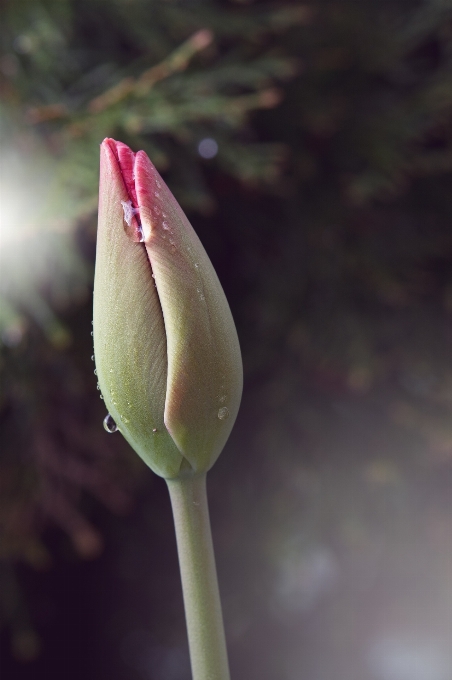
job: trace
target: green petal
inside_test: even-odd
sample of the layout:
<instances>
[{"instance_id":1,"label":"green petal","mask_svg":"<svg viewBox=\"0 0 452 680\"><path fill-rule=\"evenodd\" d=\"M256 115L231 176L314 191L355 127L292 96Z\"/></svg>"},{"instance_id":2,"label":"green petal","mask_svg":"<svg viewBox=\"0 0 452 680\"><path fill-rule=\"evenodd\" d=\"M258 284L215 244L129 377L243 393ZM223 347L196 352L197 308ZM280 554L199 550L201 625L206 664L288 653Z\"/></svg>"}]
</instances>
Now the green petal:
<instances>
[{"instance_id":1,"label":"green petal","mask_svg":"<svg viewBox=\"0 0 452 680\"><path fill-rule=\"evenodd\" d=\"M242 390L242 362L237 334L229 306L215 271L200 241L174 197L145 154L139 151L135 167L135 180L146 247L153 270L166 331L168 368L164 420L167 428L179 449L196 471L208 470L220 453L230 433L238 411Z\"/></svg>"},{"instance_id":2,"label":"green petal","mask_svg":"<svg viewBox=\"0 0 452 680\"><path fill-rule=\"evenodd\" d=\"M124 231L122 202L129 199L115 158L110 147L101 145L101 175L98 234L94 291L94 351L99 384L107 407L122 434L152 470L161 476L169 478L178 474L183 458L166 429L164 419L168 365L165 326L149 260L143 244L133 242Z\"/></svg>"}]
</instances>

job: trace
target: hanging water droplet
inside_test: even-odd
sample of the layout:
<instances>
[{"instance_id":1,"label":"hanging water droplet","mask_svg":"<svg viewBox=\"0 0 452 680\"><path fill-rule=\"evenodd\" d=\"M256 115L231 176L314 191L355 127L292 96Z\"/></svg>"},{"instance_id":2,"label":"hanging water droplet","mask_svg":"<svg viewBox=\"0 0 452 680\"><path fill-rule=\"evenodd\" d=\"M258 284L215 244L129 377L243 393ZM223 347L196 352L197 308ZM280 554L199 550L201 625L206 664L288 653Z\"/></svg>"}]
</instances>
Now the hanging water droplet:
<instances>
[{"instance_id":1,"label":"hanging water droplet","mask_svg":"<svg viewBox=\"0 0 452 680\"><path fill-rule=\"evenodd\" d=\"M229 416L229 410L227 407L223 407L218 410L218 419L223 420L227 419Z\"/></svg>"},{"instance_id":2,"label":"hanging water droplet","mask_svg":"<svg viewBox=\"0 0 452 680\"><path fill-rule=\"evenodd\" d=\"M95 361L95 357L93 354L91 357L91 361Z\"/></svg>"},{"instance_id":3,"label":"hanging water droplet","mask_svg":"<svg viewBox=\"0 0 452 680\"><path fill-rule=\"evenodd\" d=\"M97 387L96 385L98 391L100 391L100 387L99 383L97 383Z\"/></svg>"},{"instance_id":4,"label":"hanging water droplet","mask_svg":"<svg viewBox=\"0 0 452 680\"><path fill-rule=\"evenodd\" d=\"M133 207L131 199L127 201L120 201L123 208L123 227L126 234L133 242L143 242L144 240L139 217L140 212L139 208Z\"/></svg>"},{"instance_id":5,"label":"hanging water droplet","mask_svg":"<svg viewBox=\"0 0 452 680\"><path fill-rule=\"evenodd\" d=\"M98 370L94 369L94 375L97 375L97 371Z\"/></svg>"},{"instance_id":6,"label":"hanging water droplet","mask_svg":"<svg viewBox=\"0 0 452 680\"><path fill-rule=\"evenodd\" d=\"M92 327L94 325L94 321L92 319L91 323Z\"/></svg>"},{"instance_id":7,"label":"hanging water droplet","mask_svg":"<svg viewBox=\"0 0 452 680\"><path fill-rule=\"evenodd\" d=\"M115 433L118 429L116 423L113 418L110 414L107 414L103 421L103 426L105 430L109 433Z\"/></svg>"},{"instance_id":8,"label":"hanging water droplet","mask_svg":"<svg viewBox=\"0 0 452 680\"><path fill-rule=\"evenodd\" d=\"M91 336L95 335L94 334L92 330L91 332Z\"/></svg>"}]
</instances>

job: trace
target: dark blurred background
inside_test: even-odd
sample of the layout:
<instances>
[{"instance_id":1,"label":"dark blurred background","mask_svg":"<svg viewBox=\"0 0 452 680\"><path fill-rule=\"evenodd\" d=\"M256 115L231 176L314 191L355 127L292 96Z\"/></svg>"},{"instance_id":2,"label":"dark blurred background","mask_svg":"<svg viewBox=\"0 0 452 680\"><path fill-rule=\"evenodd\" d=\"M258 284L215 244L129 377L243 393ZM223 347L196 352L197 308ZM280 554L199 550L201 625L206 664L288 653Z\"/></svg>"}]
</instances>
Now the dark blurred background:
<instances>
[{"instance_id":1,"label":"dark blurred background","mask_svg":"<svg viewBox=\"0 0 452 680\"><path fill-rule=\"evenodd\" d=\"M314 0L305 2L220 0L3 0L0 17L1 240L0 555L1 672L3 680L190 680L190 671L174 534L165 483L150 472L117 433L109 436L101 427L105 409L97 391L92 361L91 303L95 246L99 143L108 135L147 151L191 219L223 283L238 329L246 372L243 402L232 436L209 478L209 495L233 680L452 680L452 0Z\"/></svg>"}]
</instances>

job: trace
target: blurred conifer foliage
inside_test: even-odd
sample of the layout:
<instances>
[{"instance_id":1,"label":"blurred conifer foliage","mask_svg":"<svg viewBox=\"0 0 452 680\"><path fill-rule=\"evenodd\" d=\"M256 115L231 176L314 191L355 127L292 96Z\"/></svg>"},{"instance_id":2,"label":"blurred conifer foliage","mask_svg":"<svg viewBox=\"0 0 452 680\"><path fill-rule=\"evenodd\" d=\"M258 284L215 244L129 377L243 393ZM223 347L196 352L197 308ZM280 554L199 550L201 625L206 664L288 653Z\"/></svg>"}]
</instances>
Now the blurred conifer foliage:
<instances>
[{"instance_id":1,"label":"blurred conifer foliage","mask_svg":"<svg viewBox=\"0 0 452 680\"><path fill-rule=\"evenodd\" d=\"M2 357L0 484L0 551L10 583L15 583L11 565L22 559L40 567L50 559L41 536L52 523L66 531L81 556L97 555L102 539L84 514L87 496L95 496L115 512L126 509L137 475L119 440L106 442L98 426L103 412L86 359L91 353L86 322L92 273L99 143L109 135L149 154L184 207L199 215L200 229L207 218L215 222L231 249L234 269L222 275L237 316L250 388L255 390L254 412L265 414L265 422L254 421L259 449L269 461L275 450L293 460L300 456L299 431L315 438L322 429L309 407L299 406L306 394L369 397L390 422L423 435L436 466L450 465L452 458L452 356L449 348L452 306L452 5L451 0L339 0L303 2L136 0L4 0L1 11L0 94L2 221L0 262ZM365 482L385 489L401 480L404 461L365 460ZM351 477L314 487L327 492L346 534L350 519ZM3 617L18 633L18 656L30 630L20 594L5 603ZM295 511L286 497L287 509L280 511L281 533ZM359 534L372 536L372 528L366 524ZM210 235L213 251L222 247Z\"/></svg>"}]
</instances>

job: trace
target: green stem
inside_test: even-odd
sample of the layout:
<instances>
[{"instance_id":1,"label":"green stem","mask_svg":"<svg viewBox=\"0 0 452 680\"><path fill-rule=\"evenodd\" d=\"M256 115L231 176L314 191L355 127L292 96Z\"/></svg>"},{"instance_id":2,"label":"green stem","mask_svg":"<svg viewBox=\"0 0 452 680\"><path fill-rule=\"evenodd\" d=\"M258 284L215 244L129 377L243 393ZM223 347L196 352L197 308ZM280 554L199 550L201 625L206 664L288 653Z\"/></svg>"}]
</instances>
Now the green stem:
<instances>
[{"instance_id":1,"label":"green stem","mask_svg":"<svg viewBox=\"0 0 452 680\"><path fill-rule=\"evenodd\" d=\"M210 525L206 488L206 474L201 476L167 480L174 517L188 633L193 680L230 680L225 638Z\"/></svg>"}]
</instances>

